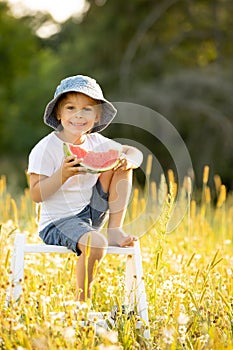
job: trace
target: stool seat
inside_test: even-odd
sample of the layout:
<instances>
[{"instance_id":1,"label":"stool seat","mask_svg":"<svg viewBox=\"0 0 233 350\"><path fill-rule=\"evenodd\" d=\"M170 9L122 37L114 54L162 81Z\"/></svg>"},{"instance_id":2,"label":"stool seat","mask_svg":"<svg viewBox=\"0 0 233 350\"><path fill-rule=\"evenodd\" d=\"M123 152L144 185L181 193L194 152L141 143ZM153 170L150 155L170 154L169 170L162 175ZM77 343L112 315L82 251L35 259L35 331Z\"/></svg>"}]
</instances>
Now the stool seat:
<instances>
[{"instance_id":1,"label":"stool seat","mask_svg":"<svg viewBox=\"0 0 233 350\"><path fill-rule=\"evenodd\" d=\"M24 253L72 253L72 251L66 247L53 245L48 245L41 243L43 244L25 244L23 247ZM107 254L122 254L126 255L135 254L135 248L133 247L128 247L124 248L115 246L108 246L107 249Z\"/></svg>"},{"instance_id":2,"label":"stool seat","mask_svg":"<svg viewBox=\"0 0 233 350\"><path fill-rule=\"evenodd\" d=\"M148 339L150 335L149 331L148 310L146 299L145 287L143 279L142 260L139 240L136 241L133 247L126 247L124 248L116 246L107 246L107 254L113 254L126 255L125 274L125 304L133 308L136 306L137 312L146 327L143 335ZM69 254L74 252L65 247L53 245L47 245L43 243L35 244L30 244L26 243L26 234L22 233L17 233L15 236L14 246L11 258L11 263L10 286L7 296L7 301L20 299L19 298L22 292L22 283L24 279L24 270L25 256L26 254L47 253L52 253Z\"/></svg>"}]
</instances>

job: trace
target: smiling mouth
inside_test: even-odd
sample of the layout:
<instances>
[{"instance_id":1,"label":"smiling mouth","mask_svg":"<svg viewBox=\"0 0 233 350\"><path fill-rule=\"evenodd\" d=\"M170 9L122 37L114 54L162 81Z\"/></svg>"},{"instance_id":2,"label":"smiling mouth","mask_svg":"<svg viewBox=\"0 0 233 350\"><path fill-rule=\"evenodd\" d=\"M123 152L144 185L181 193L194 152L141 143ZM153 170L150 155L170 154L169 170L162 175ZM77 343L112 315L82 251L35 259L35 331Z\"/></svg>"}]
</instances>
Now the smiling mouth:
<instances>
[{"instance_id":1,"label":"smiling mouth","mask_svg":"<svg viewBox=\"0 0 233 350\"><path fill-rule=\"evenodd\" d=\"M82 127L86 125L85 121L84 123L70 123L75 127Z\"/></svg>"}]
</instances>

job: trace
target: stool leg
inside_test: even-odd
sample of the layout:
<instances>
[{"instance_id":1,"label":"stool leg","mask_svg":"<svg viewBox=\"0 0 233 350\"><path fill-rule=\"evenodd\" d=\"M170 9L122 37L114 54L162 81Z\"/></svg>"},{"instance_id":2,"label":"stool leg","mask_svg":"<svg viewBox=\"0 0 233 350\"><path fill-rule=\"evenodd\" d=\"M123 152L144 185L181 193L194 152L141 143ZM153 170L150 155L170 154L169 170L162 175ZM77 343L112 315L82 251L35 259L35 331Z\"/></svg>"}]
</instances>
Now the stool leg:
<instances>
[{"instance_id":1,"label":"stool leg","mask_svg":"<svg viewBox=\"0 0 233 350\"><path fill-rule=\"evenodd\" d=\"M126 261L125 282L125 304L131 308L129 309L134 309L134 307L136 303L135 293L136 281L136 274L134 260L132 255L127 255Z\"/></svg>"},{"instance_id":2,"label":"stool leg","mask_svg":"<svg viewBox=\"0 0 233 350\"><path fill-rule=\"evenodd\" d=\"M145 286L143 278L142 259L139 242L138 241L135 245L135 253L133 256L134 263L135 267L136 281L136 293L137 307L138 313L142 320L144 320L146 325L148 326L148 329L144 331L144 336L147 338L151 337L150 336L149 325L148 310L148 306L146 298Z\"/></svg>"},{"instance_id":3,"label":"stool leg","mask_svg":"<svg viewBox=\"0 0 233 350\"><path fill-rule=\"evenodd\" d=\"M14 247L11 260L11 266L10 285L11 287L10 294L7 299L11 299L16 300L20 297L22 291L22 287L21 282L23 281L24 275L24 255L25 235L23 234L16 234L14 245Z\"/></svg>"},{"instance_id":4,"label":"stool leg","mask_svg":"<svg viewBox=\"0 0 233 350\"><path fill-rule=\"evenodd\" d=\"M148 307L147 305L145 287L143 279L142 260L139 242L135 242L135 254L131 256L127 256L126 267L126 280L125 284L126 288L126 303L130 305L131 307L136 304L138 313L141 319L144 320L145 324L149 327L148 311ZM144 336L148 339L150 336L149 328L144 332Z\"/></svg>"}]
</instances>

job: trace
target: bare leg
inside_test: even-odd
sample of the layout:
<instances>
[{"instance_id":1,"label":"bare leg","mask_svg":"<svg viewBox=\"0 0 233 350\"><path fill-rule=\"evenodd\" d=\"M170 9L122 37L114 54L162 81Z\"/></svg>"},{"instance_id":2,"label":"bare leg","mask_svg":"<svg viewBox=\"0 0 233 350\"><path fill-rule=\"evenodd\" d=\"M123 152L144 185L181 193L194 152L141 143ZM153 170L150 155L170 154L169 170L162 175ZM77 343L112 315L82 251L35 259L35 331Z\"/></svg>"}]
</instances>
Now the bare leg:
<instances>
[{"instance_id":1,"label":"bare leg","mask_svg":"<svg viewBox=\"0 0 233 350\"><path fill-rule=\"evenodd\" d=\"M105 173L100 176L100 180L102 187L105 192L109 191L109 210L108 233L108 239L109 245L129 246L133 245L136 238L125 233L122 228L126 212L130 194L132 185L132 170L124 170L118 169L113 172L109 172Z\"/></svg>"},{"instance_id":2,"label":"bare leg","mask_svg":"<svg viewBox=\"0 0 233 350\"><path fill-rule=\"evenodd\" d=\"M107 245L108 244L105 238L99 233L95 231L91 231L83 235L80 239L78 243L78 247L82 253L78 259L76 267L76 282L77 290L76 299L80 301L86 301L86 299L91 297L91 286L94 277L93 274L95 266L100 263L105 254ZM89 241L90 247L87 247ZM88 249L90 249L87 255ZM88 236L90 238L90 242L89 240Z\"/></svg>"}]
</instances>

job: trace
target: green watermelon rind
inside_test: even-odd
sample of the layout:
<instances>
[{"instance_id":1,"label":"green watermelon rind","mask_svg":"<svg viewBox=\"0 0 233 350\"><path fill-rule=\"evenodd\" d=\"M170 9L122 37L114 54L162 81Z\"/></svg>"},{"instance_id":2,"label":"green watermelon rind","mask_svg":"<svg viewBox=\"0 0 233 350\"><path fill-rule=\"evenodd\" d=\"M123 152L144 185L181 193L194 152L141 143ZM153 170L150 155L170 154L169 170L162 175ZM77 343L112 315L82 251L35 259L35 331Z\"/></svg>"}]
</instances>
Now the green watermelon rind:
<instances>
[{"instance_id":1,"label":"green watermelon rind","mask_svg":"<svg viewBox=\"0 0 233 350\"><path fill-rule=\"evenodd\" d=\"M67 157L68 157L72 155L72 153L69 148L68 143L64 142L63 145L63 152L66 158Z\"/></svg>"},{"instance_id":2,"label":"green watermelon rind","mask_svg":"<svg viewBox=\"0 0 233 350\"><path fill-rule=\"evenodd\" d=\"M119 154L119 158L110 166L105 168L98 169L96 168L92 168L88 165L85 164L85 161L84 163L80 163L80 166L84 167L87 171L89 173L95 174L100 173L102 173L111 170L119 164L121 154L120 150L118 150ZM65 157L67 157L73 155L69 147L69 143L64 142L63 145L63 150Z\"/></svg>"}]
</instances>

